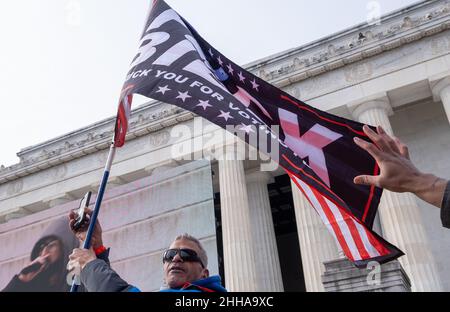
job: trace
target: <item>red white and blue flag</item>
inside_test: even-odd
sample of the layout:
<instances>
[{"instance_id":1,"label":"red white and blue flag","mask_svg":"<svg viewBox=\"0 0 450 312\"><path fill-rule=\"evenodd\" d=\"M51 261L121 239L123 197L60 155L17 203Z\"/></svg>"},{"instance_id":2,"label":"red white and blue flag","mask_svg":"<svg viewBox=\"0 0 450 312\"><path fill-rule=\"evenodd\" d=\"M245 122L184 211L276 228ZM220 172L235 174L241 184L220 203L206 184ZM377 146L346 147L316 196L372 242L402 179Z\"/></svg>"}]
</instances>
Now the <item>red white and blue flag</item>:
<instances>
[{"instance_id":1,"label":"red white and blue flag","mask_svg":"<svg viewBox=\"0 0 450 312\"><path fill-rule=\"evenodd\" d=\"M352 180L356 175L369 174L378 174L379 168L372 157L353 143L353 136L370 141L362 130L362 124L318 110L293 97L243 69L224 56L202 38L192 26L162 0L155 0L152 5L140 43L138 52L132 63L122 92L116 124L115 145L120 148L125 142L133 94L138 94L189 110L223 128L232 125L248 144L258 148L261 141L248 140L253 133L264 134L270 142L276 141L278 154L274 157L308 199L340 246L349 260L359 267L365 267L369 261L387 262L404 254L371 230L382 192L380 188L355 185ZM277 126L281 129L277 132L273 129Z\"/></svg>"}]
</instances>

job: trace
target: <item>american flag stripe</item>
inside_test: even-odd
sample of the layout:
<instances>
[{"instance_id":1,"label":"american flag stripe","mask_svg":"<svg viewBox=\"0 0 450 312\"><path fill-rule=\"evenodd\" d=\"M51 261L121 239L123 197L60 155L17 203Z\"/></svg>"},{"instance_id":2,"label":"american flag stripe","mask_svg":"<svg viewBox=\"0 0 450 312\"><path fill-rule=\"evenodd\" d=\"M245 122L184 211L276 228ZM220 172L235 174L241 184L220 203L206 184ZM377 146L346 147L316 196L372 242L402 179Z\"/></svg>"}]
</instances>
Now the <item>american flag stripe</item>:
<instances>
[{"instance_id":1,"label":"american flag stripe","mask_svg":"<svg viewBox=\"0 0 450 312\"><path fill-rule=\"evenodd\" d=\"M346 240L341 231L337 225L336 222L332 222L332 216L328 213L327 215L328 210L320 202L321 198L316 196L311 188L303 182L294 176L292 176L294 183L302 190L306 197L312 205L314 209L318 212L322 220L329 230L333 235L343 250L346 255L352 262L356 259L351 252Z\"/></svg>"},{"instance_id":2,"label":"american flag stripe","mask_svg":"<svg viewBox=\"0 0 450 312\"><path fill-rule=\"evenodd\" d=\"M132 94L128 94L122 98L119 104L117 116L116 121L114 141L114 146L119 147L124 146L126 134L128 129L128 122L131 112L132 98L133 98Z\"/></svg>"},{"instance_id":3,"label":"american flag stripe","mask_svg":"<svg viewBox=\"0 0 450 312\"><path fill-rule=\"evenodd\" d=\"M351 246L352 253L360 256L361 259L366 259L370 257L363 243L359 233L352 219L346 214L342 214L339 208L330 201L325 198L325 202L332 212L335 217L337 222L338 222L339 226L343 231L345 237L352 237L352 240L347 240L349 245Z\"/></svg>"},{"instance_id":4,"label":"american flag stripe","mask_svg":"<svg viewBox=\"0 0 450 312\"><path fill-rule=\"evenodd\" d=\"M322 220L327 220L328 220L323 209L317 209L316 207L320 207L321 208L321 206L317 200L317 198L313 195L311 190L308 188L302 188L297 185L300 184L305 184L300 180L299 180L293 176L291 176L291 180L292 178L299 189L305 196L306 198L314 209L319 215ZM327 228L329 232L334 238L337 243L339 241L338 240L330 222L326 222L324 221L324 223ZM296 180L297 182L296 184L295 182Z\"/></svg>"},{"instance_id":5,"label":"american flag stripe","mask_svg":"<svg viewBox=\"0 0 450 312\"><path fill-rule=\"evenodd\" d=\"M326 198L327 203L339 211L339 213L347 216L346 221L348 225L352 230L352 236L360 247L359 249L363 255L363 259L371 258L389 254L391 252L381 244L375 237L358 219L353 217L347 213L345 211L343 208L338 206L331 201Z\"/></svg>"},{"instance_id":6,"label":"american flag stripe","mask_svg":"<svg viewBox=\"0 0 450 312\"><path fill-rule=\"evenodd\" d=\"M369 234L365 228L358 222L355 222L353 219L352 221L356 227L358 232L359 233L364 245L367 249L370 258L378 257L381 255L374 244L370 242L369 238Z\"/></svg>"},{"instance_id":7,"label":"american flag stripe","mask_svg":"<svg viewBox=\"0 0 450 312\"><path fill-rule=\"evenodd\" d=\"M374 235L355 218L353 218L350 214L346 213L344 209L339 207L331 201L323 196L317 191L293 175L290 175L294 182L305 195L324 223L342 248L345 255L352 261L362 261L377 257L388 255L390 251L377 241Z\"/></svg>"},{"instance_id":8,"label":"american flag stripe","mask_svg":"<svg viewBox=\"0 0 450 312\"><path fill-rule=\"evenodd\" d=\"M345 246L343 248L344 253L348 254L348 256L352 261L359 260L360 256L357 248L353 238L350 232L347 227L342 224L342 220L337 217L333 212L327 204L324 197L320 195L317 191L312 188L310 188L314 195L317 199L320 204L322 209L324 210L327 217L327 221L330 222L340 241L341 241L341 246Z\"/></svg>"}]
</instances>

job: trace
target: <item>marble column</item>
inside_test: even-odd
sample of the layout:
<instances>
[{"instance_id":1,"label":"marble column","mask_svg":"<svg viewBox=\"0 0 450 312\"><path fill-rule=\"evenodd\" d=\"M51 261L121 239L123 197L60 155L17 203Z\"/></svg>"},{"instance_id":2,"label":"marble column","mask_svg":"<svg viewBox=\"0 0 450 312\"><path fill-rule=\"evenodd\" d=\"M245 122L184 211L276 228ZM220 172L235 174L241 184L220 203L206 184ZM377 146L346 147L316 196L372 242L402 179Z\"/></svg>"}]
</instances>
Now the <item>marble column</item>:
<instances>
[{"instance_id":1,"label":"marble column","mask_svg":"<svg viewBox=\"0 0 450 312\"><path fill-rule=\"evenodd\" d=\"M333 260L339 257L337 245L332 235L323 223L319 216L295 183L291 182L294 205L301 256L306 289L309 292L320 292L324 291L324 287L322 283L321 277L325 270L323 262Z\"/></svg>"},{"instance_id":2,"label":"marble column","mask_svg":"<svg viewBox=\"0 0 450 312\"><path fill-rule=\"evenodd\" d=\"M243 160L228 160L219 160L219 175L222 223L223 246L225 277L226 288L230 291L243 291L251 292L257 290L256 279L256 269L251 230L251 225L248 196L247 192Z\"/></svg>"},{"instance_id":3,"label":"marble column","mask_svg":"<svg viewBox=\"0 0 450 312\"><path fill-rule=\"evenodd\" d=\"M399 260L411 280L413 291L439 291L442 289L433 255L428 247L429 243L423 225L418 205L413 195L409 193L395 193L384 190L379 207L379 213L382 227L383 237L393 244L400 248L405 254ZM393 113L387 97L377 100L369 101L358 106L353 112L354 117L361 122L367 124L375 126L381 125L388 134L394 134L389 119L389 115Z\"/></svg>"},{"instance_id":4,"label":"marble column","mask_svg":"<svg viewBox=\"0 0 450 312\"><path fill-rule=\"evenodd\" d=\"M442 102L442 103L448 119L450 123L450 77L446 77L446 78L440 80L434 83L432 83L432 90L435 102L440 101Z\"/></svg>"},{"instance_id":5,"label":"marble column","mask_svg":"<svg viewBox=\"0 0 450 312\"><path fill-rule=\"evenodd\" d=\"M266 292L282 292L284 289L277 245L267 185L272 176L267 172L258 171L247 174L246 180L247 182L247 189L249 201L250 216L252 227L252 236L256 267L256 273L257 291Z\"/></svg>"}]
</instances>

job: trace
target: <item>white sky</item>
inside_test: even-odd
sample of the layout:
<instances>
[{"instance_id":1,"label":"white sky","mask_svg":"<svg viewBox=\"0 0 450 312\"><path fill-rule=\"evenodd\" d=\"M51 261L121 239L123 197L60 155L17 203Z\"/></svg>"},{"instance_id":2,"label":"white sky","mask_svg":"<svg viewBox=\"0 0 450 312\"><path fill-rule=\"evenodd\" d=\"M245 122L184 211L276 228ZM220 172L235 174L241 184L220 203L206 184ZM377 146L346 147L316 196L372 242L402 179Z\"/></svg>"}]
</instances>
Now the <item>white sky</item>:
<instances>
[{"instance_id":1,"label":"white sky","mask_svg":"<svg viewBox=\"0 0 450 312\"><path fill-rule=\"evenodd\" d=\"M25 147L37 144L115 115L118 97L129 65L136 52L150 0L0 0L0 74L1 114L0 127L1 143L0 164L7 166L19 162L16 153ZM204 38L229 58L242 65L266 56L299 46L365 21L376 12L376 6L384 14L416 2L416 0L381 0L377 1L355 0L272 0L166 0L172 7L190 22Z\"/></svg>"}]
</instances>

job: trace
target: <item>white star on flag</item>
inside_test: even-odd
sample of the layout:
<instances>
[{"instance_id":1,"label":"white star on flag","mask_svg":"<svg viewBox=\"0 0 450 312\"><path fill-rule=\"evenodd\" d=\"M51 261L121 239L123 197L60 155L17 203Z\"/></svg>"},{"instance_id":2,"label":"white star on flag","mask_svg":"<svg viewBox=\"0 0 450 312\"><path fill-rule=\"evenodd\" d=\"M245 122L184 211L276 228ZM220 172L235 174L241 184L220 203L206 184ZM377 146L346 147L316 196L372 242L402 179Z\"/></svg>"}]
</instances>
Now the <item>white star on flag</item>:
<instances>
[{"instance_id":1,"label":"white star on flag","mask_svg":"<svg viewBox=\"0 0 450 312\"><path fill-rule=\"evenodd\" d=\"M161 94L165 95L165 92L172 90L168 88L168 85L167 85L163 87L158 87L158 91L154 92L157 93L163 93Z\"/></svg>"},{"instance_id":2,"label":"white star on flag","mask_svg":"<svg viewBox=\"0 0 450 312\"><path fill-rule=\"evenodd\" d=\"M178 91L179 95L175 98L177 99L181 99L184 103L187 98L191 98L191 97L188 93L188 91L187 91L183 93Z\"/></svg>"},{"instance_id":3,"label":"white star on flag","mask_svg":"<svg viewBox=\"0 0 450 312\"><path fill-rule=\"evenodd\" d=\"M243 81L246 79L243 75L241 71L238 75L239 78L241 82L245 82Z\"/></svg>"},{"instance_id":4,"label":"white star on flag","mask_svg":"<svg viewBox=\"0 0 450 312\"><path fill-rule=\"evenodd\" d=\"M217 58L217 60L221 67L223 64L223 62L220 56Z\"/></svg>"},{"instance_id":5,"label":"white star on flag","mask_svg":"<svg viewBox=\"0 0 450 312\"><path fill-rule=\"evenodd\" d=\"M253 127L252 125L248 125L242 124L242 127L238 130L245 131L248 135L251 132L255 133L254 129L253 131Z\"/></svg>"},{"instance_id":6,"label":"white star on flag","mask_svg":"<svg viewBox=\"0 0 450 312\"><path fill-rule=\"evenodd\" d=\"M226 67L228 68L228 72L232 75L234 74L234 70L231 65L232 64L228 64Z\"/></svg>"},{"instance_id":7,"label":"white star on flag","mask_svg":"<svg viewBox=\"0 0 450 312\"><path fill-rule=\"evenodd\" d=\"M258 89L259 85L256 83L256 79L255 78L252 82L251 80L252 88L255 89L256 91L260 91Z\"/></svg>"},{"instance_id":8,"label":"white star on flag","mask_svg":"<svg viewBox=\"0 0 450 312\"><path fill-rule=\"evenodd\" d=\"M230 116L230 112L225 112L221 110L220 109L221 113L222 114L218 115L218 117L222 117L223 118L227 121L229 120L227 119L234 119L234 117Z\"/></svg>"},{"instance_id":9,"label":"white star on flag","mask_svg":"<svg viewBox=\"0 0 450 312\"><path fill-rule=\"evenodd\" d=\"M211 107L213 106L209 104L209 100L205 101L201 100L199 100L199 104L195 105L198 106L202 107L205 111L207 108L207 107Z\"/></svg>"}]
</instances>

